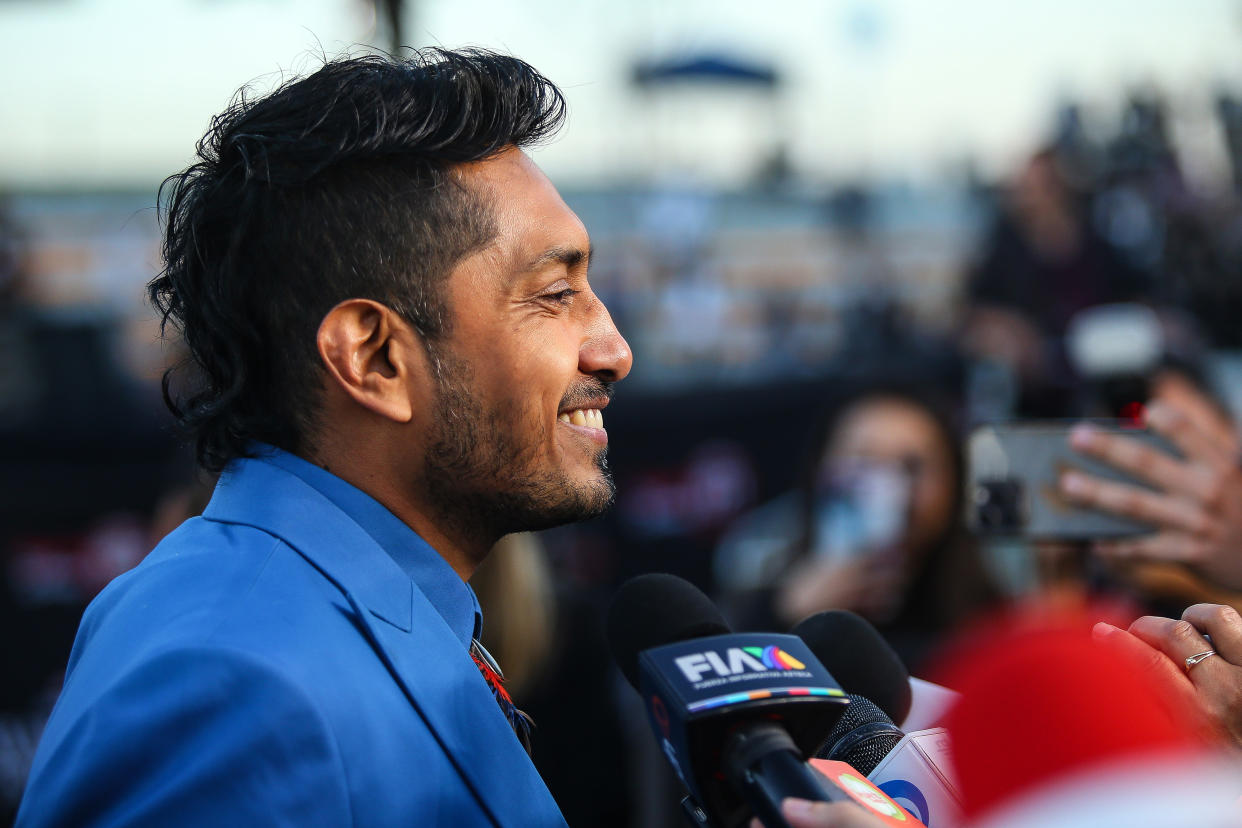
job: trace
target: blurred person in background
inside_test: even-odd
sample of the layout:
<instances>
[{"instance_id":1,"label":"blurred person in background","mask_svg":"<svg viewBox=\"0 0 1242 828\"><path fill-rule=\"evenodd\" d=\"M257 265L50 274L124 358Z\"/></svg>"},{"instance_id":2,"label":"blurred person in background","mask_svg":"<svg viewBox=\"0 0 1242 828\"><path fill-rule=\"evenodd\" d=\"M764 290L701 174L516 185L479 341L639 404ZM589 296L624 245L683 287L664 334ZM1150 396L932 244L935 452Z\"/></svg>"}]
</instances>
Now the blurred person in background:
<instances>
[{"instance_id":1,"label":"blurred person in background","mask_svg":"<svg viewBox=\"0 0 1242 828\"><path fill-rule=\"evenodd\" d=\"M896 384L875 384L849 395L818 428L797 495L796 537L786 540L786 559L767 585L750 594L731 597L741 616L739 627L786 629L810 614L829 609L849 609L873 621L913 672L946 634L1000 598L962 524L964 472L960 443L944 409L927 390Z\"/></svg>"},{"instance_id":2,"label":"blurred person in background","mask_svg":"<svg viewBox=\"0 0 1242 828\"><path fill-rule=\"evenodd\" d=\"M1019 381L1018 413L1024 416L1064 416L1073 404L1074 379L1060 342L1074 314L1095 305L1143 299L1151 293L1145 275L1130 265L1095 229L1085 213L1085 200L1064 175L1058 155L1052 148L1035 153L1008 190L980 252L966 277L965 298L967 306L963 345L976 358L994 360L1007 366Z\"/></svg>"}]
</instances>

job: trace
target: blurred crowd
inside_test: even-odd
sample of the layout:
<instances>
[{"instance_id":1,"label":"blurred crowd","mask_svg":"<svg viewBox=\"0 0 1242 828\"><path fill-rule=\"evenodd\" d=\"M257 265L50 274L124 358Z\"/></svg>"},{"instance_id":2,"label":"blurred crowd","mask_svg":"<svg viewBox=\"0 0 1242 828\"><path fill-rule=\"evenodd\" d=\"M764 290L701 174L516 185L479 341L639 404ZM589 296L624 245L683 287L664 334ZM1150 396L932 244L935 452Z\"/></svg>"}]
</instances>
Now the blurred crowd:
<instances>
[{"instance_id":1,"label":"blurred crowd","mask_svg":"<svg viewBox=\"0 0 1242 828\"><path fill-rule=\"evenodd\" d=\"M537 719L535 759L571 824L677 824L673 784L632 724L635 703L605 656L600 628L607 596L626 575L653 569L681 573L719 598L739 629L786 630L800 618L828 608L850 609L874 622L915 673L975 617L1002 607L1111 601L1119 616L1177 615L1202 600L1242 607L1242 544L1220 493L1237 494L1237 444L1230 378L1242 338L1242 100L1222 95L1215 115L1233 179L1212 193L1196 189L1182 172L1165 100L1136 94L1103 137L1090 133L1072 105L1058 113L1047 142L1002 183L965 182L949 196L866 182L843 185L826 197L802 188L718 194L679 185L639 192L567 195L597 239L592 278L635 350L637 369L607 412L618 505L601 520L506 541L476 578L493 650L512 677L514 697ZM54 701L81 610L110 578L136 563L167 530L201 509L210 493L163 412L158 377L178 356L158 348L140 289L152 273L157 231L150 215L105 200L20 196L0 213L0 620L4 628L0 691L0 815L14 810L42 723ZM1168 491L1216 533L1182 556L1189 530L1161 524L1165 547L1095 549L979 539L966 530L964 436L975 423L996 419L1110 417L1141 421L1153 399L1181 431L1204 436L1182 453L1185 464L1219 458L1218 491ZM84 287L94 279L131 292L123 301ZM105 216L83 231L78 212Z\"/></svg>"}]
</instances>

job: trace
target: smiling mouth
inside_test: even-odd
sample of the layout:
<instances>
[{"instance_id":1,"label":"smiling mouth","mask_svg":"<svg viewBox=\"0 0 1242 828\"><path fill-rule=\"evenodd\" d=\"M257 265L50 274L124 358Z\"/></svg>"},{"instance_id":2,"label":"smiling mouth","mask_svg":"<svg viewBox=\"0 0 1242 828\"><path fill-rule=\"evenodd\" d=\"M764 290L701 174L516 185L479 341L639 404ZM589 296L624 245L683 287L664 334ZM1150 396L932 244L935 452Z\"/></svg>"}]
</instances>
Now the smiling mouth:
<instances>
[{"instance_id":1,"label":"smiling mouth","mask_svg":"<svg viewBox=\"0 0 1242 828\"><path fill-rule=\"evenodd\" d=\"M561 422L572 425L604 429L603 418L601 410L593 408L587 409L576 409L559 414L557 419Z\"/></svg>"}]
</instances>

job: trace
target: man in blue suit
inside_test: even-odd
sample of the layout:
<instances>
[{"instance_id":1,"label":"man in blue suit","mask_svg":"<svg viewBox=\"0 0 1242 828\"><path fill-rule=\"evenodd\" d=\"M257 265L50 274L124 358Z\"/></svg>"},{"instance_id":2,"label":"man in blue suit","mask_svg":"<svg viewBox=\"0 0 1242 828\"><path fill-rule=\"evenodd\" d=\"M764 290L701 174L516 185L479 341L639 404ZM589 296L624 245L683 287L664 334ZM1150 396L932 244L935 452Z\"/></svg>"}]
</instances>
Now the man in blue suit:
<instances>
[{"instance_id":1,"label":"man in blue suit","mask_svg":"<svg viewBox=\"0 0 1242 828\"><path fill-rule=\"evenodd\" d=\"M482 618L467 580L499 536L593 516L612 501L601 410L631 365L630 351L587 281L590 242L583 226L520 148L553 132L563 117L563 99L555 87L522 61L488 53L429 50L406 60L367 58L336 61L259 99L242 97L214 121L193 167L170 180L163 271L149 286L153 301L185 341L193 374L164 386L171 408L195 439L201 465L223 473L208 509L169 535L143 563L105 589L83 617L63 691L40 745L18 819L19 826L85 825L506 826L565 824L522 746L522 725L477 640Z\"/></svg>"}]
</instances>

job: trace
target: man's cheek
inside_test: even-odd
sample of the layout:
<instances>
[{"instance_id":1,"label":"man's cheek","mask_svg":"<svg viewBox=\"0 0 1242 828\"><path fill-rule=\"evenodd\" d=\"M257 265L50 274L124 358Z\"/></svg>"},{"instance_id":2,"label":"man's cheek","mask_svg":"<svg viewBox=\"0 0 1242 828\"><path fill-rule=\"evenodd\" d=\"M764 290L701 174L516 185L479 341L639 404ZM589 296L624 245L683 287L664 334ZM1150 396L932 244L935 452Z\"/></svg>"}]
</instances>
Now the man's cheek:
<instances>
[{"instance_id":1,"label":"man's cheek","mask_svg":"<svg viewBox=\"0 0 1242 828\"><path fill-rule=\"evenodd\" d=\"M525 339L521 345L513 350L516 355L515 369L519 371L525 370L529 374L533 369L545 378L573 376L576 372L581 339L580 332L567 330L557 325L556 329L544 330L540 336Z\"/></svg>"}]
</instances>

